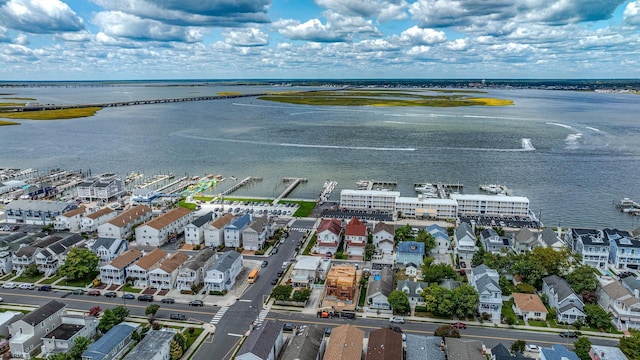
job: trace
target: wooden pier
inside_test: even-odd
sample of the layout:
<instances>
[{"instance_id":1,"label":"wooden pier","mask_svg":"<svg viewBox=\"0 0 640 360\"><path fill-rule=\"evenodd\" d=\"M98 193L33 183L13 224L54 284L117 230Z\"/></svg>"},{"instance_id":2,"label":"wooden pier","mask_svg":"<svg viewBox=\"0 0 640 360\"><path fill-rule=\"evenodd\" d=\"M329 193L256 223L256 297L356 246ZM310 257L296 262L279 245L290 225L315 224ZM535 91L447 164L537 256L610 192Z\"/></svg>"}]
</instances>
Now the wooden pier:
<instances>
[{"instance_id":1,"label":"wooden pier","mask_svg":"<svg viewBox=\"0 0 640 360\"><path fill-rule=\"evenodd\" d=\"M159 175L155 175L151 178L146 180L139 188L148 188L161 182L170 179L171 179L175 176L172 174L157 174Z\"/></svg>"},{"instance_id":2,"label":"wooden pier","mask_svg":"<svg viewBox=\"0 0 640 360\"><path fill-rule=\"evenodd\" d=\"M170 194L176 192L176 188L171 187L177 186L177 185L186 181L189 178L186 176L184 176L168 184L157 189L156 190L157 192L161 192L167 189L172 188L166 193ZM187 184L188 185L184 185L184 187L180 187L178 188L183 188L189 185Z\"/></svg>"},{"instance_id":3,"label":"wooden pier","mask_svg":"<svg viewBox=\"0 0 640 360\"><path fill-rule=\"evenodd\" d=\"M262 181L262 177L253 177L249 176L238 183L234 185L230 188L217 195L221 197L228 195L232 193L240 188L245 185L248 185L254 182Z\"/></svg>"},{"instance_id":4,"label":"wooden pier","mask_svg":"<svg viewBox=\"0 0 640 360\"><path fill-rule=\"evenodd\" d=\"M360 180L356 182L358 190L371 190L386 189L390 187L393 188L397 187L397 182L393 181L368 180Z\"/></svg>"},{"instance_id":5,"label":"wooden pier","mask_svg":"<svg viewBox=\"0 0 640 360\"><path fill-rule=\"evenodd\" d=\"M281 199L289 195L299 184L305 182L305 183L309 180L305 178L293 178L287 177L283 179L284 184L285 183L289 183L288 187L277 197L274 199L273 203L274 205L278 203Z\"/></svg>"}]
</instances>

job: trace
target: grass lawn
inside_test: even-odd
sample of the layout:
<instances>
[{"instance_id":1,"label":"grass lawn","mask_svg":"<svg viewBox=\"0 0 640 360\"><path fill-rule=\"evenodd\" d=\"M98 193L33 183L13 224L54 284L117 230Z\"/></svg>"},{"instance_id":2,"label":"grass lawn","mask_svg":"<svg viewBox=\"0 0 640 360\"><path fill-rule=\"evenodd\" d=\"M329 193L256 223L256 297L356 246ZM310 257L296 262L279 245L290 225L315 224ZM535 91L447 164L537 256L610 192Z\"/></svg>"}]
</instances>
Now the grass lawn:
<instances>
[{"instance_id":1,"label":"grass lawn","mask_svg":"<svg viewBox=\"0 0 640 360\"><path fill-rule=\"evenodd\" d=\"M15 273L10 273L0 278L0 280L7 280L13 278L15 275Z\"/></svg>"},{"instance_id":2,"label":"grass lawn","mask_svg":"<svg viewBox=\"0 0 640 360\"><path fill-rule=\"evenodd\" d=\"M314 234L312 238L309 241L303 252L303 255L309 255L310 252L312 248L316 242L316 234Z\"/></svg>"},{"instance_id":3,"label":"grass lawn","mask_svg":"<svg viewBox=\"0 0 640 360\"><path fill-rule=\"evenodd\" d=\"M52 284L56 281L60 279L62 277L59 275L55 275L55 276L48 278L45 279L40 282L42 284Z\"/></svg>"},{"instance_id":4,"label":"grass lawn","mask_svg":"<svg viewBox=\"0 0 640 360\"><path fill-rule=\"evenodd\" d=\"M203 328L193 328L194 330L193 332L189 332L187 328L183 333L185 336L187 340L186 345L187 348L191 347L200 334L203 332Z\"/></svg>"},{"instance_id":5,"label":"grass lawn","mask_svg":"<svg viewBox=\"0 0 640 360\"><path fill-rule=\"evenodd\" d=\"M545 321L534 320L530 320L528 321L529 325L539 327L548 327L547 322Z\"/></svg>"},{"instance_id":6,"label":"grass lawn","mask_svg":"<svg viewBox=\"0 0 640 360\"><path fill-rule=\"evenodd\" d=\"M42 274L34 276L19 276L12 281L17 282L34 283L39 280L43 278L45 276Z\"/></svg>"},{"instance_id":7,"label":"grass lawn","mask_svg":"<svg viewBox=\"0 0 640 360\"><path fill-rule=\"evenodd\" d=\"M358 302L358 306L363 307L365 304L367 289L367 285L363 285L365 286L361 286L360 290L360 294Z\"/></svg>"},{"instance_id":8,"label":"grass lawn","mask_svg":"<svg viewBox=\"0 0 640 360\"><path fill-rule=\"evenodd\" d=\"M81 279L73 280L66 280L61 282L60 285L72 286L79 287L85 287L88 285L92 284L93 280L97 277L99 273L98 271L94 271L86 277Z\"/></svg>"},{"instance_id":9,"label":"grass lawn","mask_svg":"<svg viewBox=\"0 0 640 360\"><path fill-rule=\"evenodd\" d=\"M125 286L120 290L122 291L132 293L139 293L143 290L142 289L130 287L131 286Z\"/></svg>"},{"instance_id":10,"label":"grass lawn","mask_svg":"<svg viewBox=\"0 0 640 360\"><path fill-rule=\"evenodd\" d=\"M299 207L296 211L292 216L297 217L309 217L316 205L316 201L294 201L284 200L279 202L280 203L293 203L298 205Z\"/></svg>"}]
</instances>

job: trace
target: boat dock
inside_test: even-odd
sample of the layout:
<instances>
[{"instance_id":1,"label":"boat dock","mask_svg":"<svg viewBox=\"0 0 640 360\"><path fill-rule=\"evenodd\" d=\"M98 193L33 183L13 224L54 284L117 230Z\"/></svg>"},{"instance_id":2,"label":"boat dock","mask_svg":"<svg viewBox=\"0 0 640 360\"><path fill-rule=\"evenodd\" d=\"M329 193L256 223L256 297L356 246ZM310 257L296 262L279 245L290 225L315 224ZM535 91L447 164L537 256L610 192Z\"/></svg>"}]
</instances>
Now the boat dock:
<instances>
[{"instance_id":1,"label":"boat dock","mask_svg":"<svg viewBox=\"0 0 640 360\"><path fill-rule=\"evenodd\" d=\"M334 190L337 185L337 181L332 181L328 180L324 183L322 192L319 194L319 198L318 200L319 204L322 204L328 200L331 195L332 191Z\"/></svg>"},{"instance_id":2,"label":"boat dock","mask_svg":"<svg viewBox=\"0 0 640 360\"><path fill-rule=\"evenodd\" d=\"M305 183L309 180L305 178L297 178L285 177L287 178L283 178L283 183L287 183L289 184L285 190L277 197L272 201L274 205L278 203L281 199L286 197L287 196L300 184L304 182Z\"/></svg>"},{"instance_id":3,"label":"boat dock","mask_svg":"<svg viewBox=\"0 0 640 360\"><path fill-rule=\"evenodd\" d=\"M512 191L505 185L499 184L481 184L479 187L480 190L493 194L501 194L510 196L512 195Z\"/></svg>"},{"instance_id":4,"label":"boat dock","mask_svg":"<svg viewBox=\"0 0 640 360\"><path fill-rule=\"evenodd\" d=\"M393 181L368 180L360 180L356 182L357 190L379 190L384 189L393 188L397 187L397 182Z\"/></svg>"},{"instance_id":5,"label":"boat dock","mask_svg":"<svg viewBox=\"0 0 640 360\"><path fill-rule=\"evenodd\" d=\"M227 196L240 188L245 185L248 185L254 182L262 181L262 177L253 177L249 176L238 183L234 185L230 188L218 194L219 197Z\"/></svg>"},{"instance_id":6,"label":"boat dock","mask_svg":"<svg viewBox=\"0 0 640 360\"><path fill-rule=\"evenodd\" d=\"M463 189L463 184L457 183L414 183L414 188L417 192L421 192L423 195L427 195L427 197L431 197L444 199L448 198L448 195L452 193L461 193Z\"/></svg>"},{"instance_id":7,"label":"boat dock","mask_svg":"<svg viewBox=\"0 0 640 360\"><path fill-rule=\"evenodd\" d=\"M621 212L626 213L633 215L640 215L640 204L634 201L629 198L624 198L615 204L616 208L620 210Z\"/></svg>"},{"instance_id":8,"label":"boat dock","mask_svg":"<svg viewBox=\"0 0 640 360\"><path fill-rule=\"evenodd\" d=\"M159 174L155 175L148 179L146 179L142 185L141 185L137 187L143 189L145 188L149 188L162 182L166 180L174 178L174 175L171 173L167 174Z\"/></svg>"},{"instance_id":9,"label":"boat dock","mask_svg":"<svg viewBox=\"0 0 640 360\"><path fill-rule=\"evenodd\" d=\"M184 176L172 182L157 189L155 190L158 192L162 192L167 189L172 189L168 191L165 193L169 194L180 191L181 190L188 186L189 184L187 180L190 179L186 176Z\"/></svg>"}]
</instances>

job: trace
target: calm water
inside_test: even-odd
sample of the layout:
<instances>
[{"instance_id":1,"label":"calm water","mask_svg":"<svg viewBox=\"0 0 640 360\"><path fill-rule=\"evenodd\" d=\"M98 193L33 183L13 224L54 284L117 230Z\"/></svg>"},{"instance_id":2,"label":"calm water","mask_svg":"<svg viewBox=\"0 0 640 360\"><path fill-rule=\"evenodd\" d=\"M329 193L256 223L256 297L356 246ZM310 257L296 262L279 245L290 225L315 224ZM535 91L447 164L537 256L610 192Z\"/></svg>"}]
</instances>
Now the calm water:
<instances>
[{"instance_id":1,"label":"calm water","mask_svg":"<svg viewBox=\"0 0 640 360\"><path fill-rule=\"evenodd\" d=\"M507 185L515 194L528 197L533 208L547 225L557 226L634 228L640 226L640 219L623 214L614 209L613 202L627 196L640 202L640 97L632 95L534 90L490 91L490 96L513 99L516 105L510 107L420 108L322 107L285 105L248 98L201 102L136 106L101 110L96 117L62 121L23 121L21 126L0 127L0 167L90 169L93 173L141 171L148 175L160 172L195 175L222 174L227 177L261 176L263 181L240 191L238 195L273 196L284 189L282 177L304 177L310 180L291 195L296 198L315 198L326 179L339 181L333 198L338 200L340 188L354 188L358 179L393 180L404 196L413 196L413 182L452 182L465 184L465 193L476 193L480 183L499 183ZM225 91L249 93L279 90L284 88L212 85L204 87L152 87L136 86L72 88L28 88L2 89L3 93L11 92L21 97L34 97L41 103L79 103L207 95ZM521 139L530 139L531 148Z\"/></svg>"}]
</instances>

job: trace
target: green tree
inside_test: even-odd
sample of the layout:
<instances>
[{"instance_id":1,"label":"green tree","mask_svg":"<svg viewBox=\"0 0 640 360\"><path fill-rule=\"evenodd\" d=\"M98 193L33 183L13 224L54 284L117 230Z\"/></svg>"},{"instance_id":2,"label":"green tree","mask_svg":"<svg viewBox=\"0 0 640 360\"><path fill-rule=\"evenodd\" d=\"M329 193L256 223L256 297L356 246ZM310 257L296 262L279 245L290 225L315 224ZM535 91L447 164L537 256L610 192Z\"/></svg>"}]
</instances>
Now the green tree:
<instances>
[{"instance_id":1,"label":"green tree","mask_svg":"<svg viewBox=\"0 0 640 360\"><path fill-rule=\"evenodd\" d=\"M26 269L23 271L22 275L28 277L35 277L43 273L38 269L37 264L33 263L32 264L28 265Z\"/></svg>"},{"instance_id":2,"label":"green tree","mask_svg":"<svg viewBox=\"0 0 640 360\"><path fill-rule=\"evenodd\" d=\"M472 267L476 267L482 265L484 262L484 258L487 252L486 251L483 247L480 247L474 254L472 258L471 263Z\"/></svg>"},{"instance_id":3,"label":"green tree","mask_svg":"<svg viewBox=\"0 0 640 360\"><path fill-rule=\"evenodd\" d=\"M155 315L159 309L160 307L160 305L156 304L151 304L145 308L145 315Z\"/></svg>"},{"instance_id":4,"label":"green tree","mask_svg":"<svg viewBox=\"0 0 640 360\"><path fill-rule=\"evenodd\" d=\"M511 294L513 291L513 285L512 281L508 280L505 275L501 275L499 278L499 283L501 290L502 294Z\"/></svg>"},{"instance_id":5,"label":"green tree","mask_svg":"<svg viewBox=\"0 0 640 360\"><path fill-rule=\"evenodd\" d=\"M474 316L479 302L479 294L472 286L468 285L463 285L459 287L452 290L452 298L455 309L455 314L460 318L464 317L465 318Z\"/></svg>"},{"instance_id":6,"label":"green tree","mask_svg":"<svg viewBox=\"0 0 640 360\"><path fill-rule=\"evenodd\" d=\"M425 229L420 229L418 232L416 239L417 242L421 242L425 244L425 255L428 255L437 245L435 239L432 234L428 233Z\"/></svg>"},{"instance_id":7,"label":"green tree","mask_svg":"<svg viewBox=\"0 0 640 360\"><path fill-rule=\"evenodd\" d=\"M279 285L274 288L272 292L272 296L277 300L289 300L291 296L291 294L293 290L292 286L286 285Z\"/></svg>"},{"instance_id":8,"label":"green tree","mask_svg":"<svg viewBox=\"0 0 640 360\"><path fill-rule=\"evenodd\" d=\"M116 325L124 321L129 314L129 310L123 306L119 306L112 309L105 309L98 325L98 329L103 333L107 332Z\"/></svg>"},{"instance_id":9,"label":"green tree","mask_svg":"<svg viewBox=\"0 0 640 360\"><path fill-rule=\"evenodd\" d=\"M529 259L534 263L539 264L545 269L547 273L545 276L550 275L555 275L562 276L567 268L568 269L571 264L571 253L568 248L564 248L561 250L556 250L550 247L535 247L531 252L527 254Z\"/></svg>"},{"instance_id":10,"label":"green tree","mask_svg":"<svg viewBox=\"0 0 640 360\"><path fill-rule=\"evenodd\" d=\"M392 290L388 297L388 301L394 313L405 313L410 311L410 305L407 294L403 291L399 290Z\"/></svg>"},{"instance_id":11,"label":"green tree","mask_svg":"<svg viewBox=\"0 0 640 360\"><path fill-rule=\"evenodd\" d=\"M457 279L457 273L451 265L445 264L431 264L422 267L423 273L423 281L430 283L437 283L446 278L451 279Z\"/></svg>"},{"instance_id":12,"label":"green tree","mask_svg":"<svg viewBox=\"0 0 640 360\"><path fill-rule=\"evenodd\" d=\"M173 339L174 340L179 344L183 351L187 349L187 339L183 333L176 333Z\"/></svg>"},{"instance_id":13,"label":"green tree","mask_svg":"<svg viewBox=\"0 0 640 360\"><path fill-rule=\"evenodd\" d=\"M434 331L434 336L442 337L445 338L445 337L460 338L460 334L459 330L448 325L444 325L439 327Z\"/></svg>"},{"instance_id":14,"label":"green tree","mask_svg":"<svg viewBox=\"0 0 640 360\"><path fill-rule=\"evenodd\" d=\"M311 294L311 290L307 288L306 288L294 291L292 298L293 301L298 302L305 302L309 299Z\"/></svg>"},{"instance_id":15,"label":"green tree","mask_svg":"<svg viewBox=\"0 0 640 360\"><path fill-rule=\"evenodd\" d=\"M374 244L366 244L365 246L365 250L364 254L365 258L365 261L370 261L375 252L376 248Z\"/></svg>"},{"instance_id":16,"label":"green tree","mask_svg":"<svg viewBox=\"0 0 640 360\"><path fill-rule=\"evenodd\" d=\"M533 286L537 288L541 288L542 280L543 277L547 276L547 270L539 263L534 262L529 258L522 258L515 263L513 267L513 272L518 275L522 277L522 281Z\"/></svg>"},{"instance_id":17,"label":"green tree","mask_svg":"<svg viewBox=\"0 0 640 360\"><path fill-rule=\"evenodd\" d=\"M182 356L184 351L176 340L171 340L170 349L170 360L179 360Z\"/></svg>"},{"instance_id":18,"label":"green tree","mask_svg":"<svg viewBox=\"0 0 640 360\"><path fill-rule=\"evenodd\" d=\"M422 291L422 295L425 300L425 305L428 311L438 316L451 316L455 307L451 291L436 284L433 284Z\"/></svg>"},{"instance_id":19,"label":"green tree","mask_svg":"<svg viewBox=\"0 0 640 360\"><path fill-rule=\"evenodd\" d=\"M620 338L619 347L624 354L630 359L640 359L640 331L636 330L629 330L631 335Z\"/></svg>"},{"instance_id":20,"label":"green tree","mask_svg":"<svg viewBox=\"0 0 640 360\"><path fill-rule=\"evenodd\" d=\"M609 329L611 326L612 315L608 312L603 309L597 304L585 304L584 309L586 315L586 321L589 326L594 328L603 329Z\"/></svg>"},{"instance_id":21,"label":"green tree","mask_svg":"<svg viewBox=\"0 0 640 360\"><path fill-rule=\"evenodd\" d=\"M520 339L513 342L510 349L512 353L516 353L517 352L521 353L525 351L526 345L526 341Z\"/></svg>"},{"instance_id":22,"label":"green tree","mask_svg":"<svg viewBox=\"0 0 640 360\"><path fill-rule=\"evenodd\" d=\"M592 267L587 265L580 265L573 271L566 276L567 281L571 287L576 293L581 294L587 291L593 291L598 287L598 282L596 274L596 270Z\"/></svg>"},{"instance_id":23,"label":"green tree","mask_svg":"<svg viewBox=\"0 0 640 360\"><path fill-rule=\"evenodd\" d=\"M580 336L574 343L574 350L575 352L581 360L591 360L589 353L592 344L590 340L585 336Z\"/></svg>"},{"instance_id":24,"label":"green tree","mask_svg":"<svg viewBox=\"0 0 640 360\"><path fill-rule=\"evenodd\" d=\"M395 239L396 243L400 242L412 237L413 235L413 231L412 227L408 224L404 225L406 226L396 228Z\"/></svg>"},{"instance_id":25,"label":"green tree","mask_svg":"<svg viewBox=\"0 0 640 360\"><path fill-rule=\"evenodd\" d=\"M73 247L69 252L64 263L58 270L58 274L65 277L70 280L86 279L86 278L96 271L99 261L99 257L90 250L86 248Z\"/></svg>"}]
</instances>

